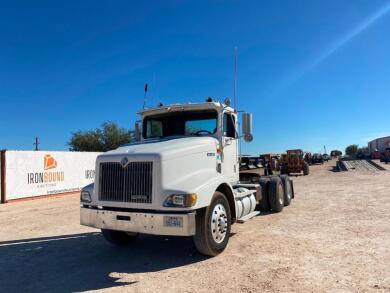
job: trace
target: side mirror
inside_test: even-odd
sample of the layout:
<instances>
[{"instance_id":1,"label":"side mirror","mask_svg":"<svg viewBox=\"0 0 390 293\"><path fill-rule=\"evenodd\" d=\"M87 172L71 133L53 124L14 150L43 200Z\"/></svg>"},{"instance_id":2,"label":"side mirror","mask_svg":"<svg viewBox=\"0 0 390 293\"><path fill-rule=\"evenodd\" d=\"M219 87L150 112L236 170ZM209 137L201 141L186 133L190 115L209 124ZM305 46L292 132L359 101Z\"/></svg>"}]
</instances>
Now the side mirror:
<instances>
[{"instance_id":1,"label":"side mirror","mask_svg":"<svg viewBox=\"0 0 390 293\"><path fill-rule=\"evenodd\" d=\"M242 133L246 142L250 142L253 140L252 129L252 114L250 113L243 113L242 116Z\"/></svg>"},{"instance_id":2,"label":"side mirror","mask_svg":"<svg viewBox=\"0 0 390 293\"><path fill-rule=\"evenodd\" d=\"M135 124L135 137L136 141L140 141L141 139L142 126L141 125L142 122L140 121L136 121Z\"/></svg>"}]
</instances>

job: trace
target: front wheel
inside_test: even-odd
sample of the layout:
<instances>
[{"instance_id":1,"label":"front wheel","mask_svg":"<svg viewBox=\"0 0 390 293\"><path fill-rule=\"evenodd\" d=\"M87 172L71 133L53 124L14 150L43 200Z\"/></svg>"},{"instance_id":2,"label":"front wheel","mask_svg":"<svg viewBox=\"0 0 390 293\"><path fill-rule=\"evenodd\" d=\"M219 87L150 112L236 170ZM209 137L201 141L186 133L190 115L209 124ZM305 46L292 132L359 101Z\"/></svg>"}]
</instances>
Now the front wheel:
<instances>
[{"instance_id":1,"label":"front wheel","mask_svg":"<svg viewBox=\"0 0 390 293\"><path fill-rule=\"evenodd\" d=\"M101 229L102 234L106 241L107 241L112 244L121 246L126 245L135 240L138 235L138 233L127 232L121 231L111 230L105 229Z\"/></svg>"},{"instance_id":2,"label":"front wheel","mask_svg":"<svg viewBox=\"0 0 390 293\"><path fill-rule=\"evenodd\" d=\"M196 233L193 238L195 246L200 253L209 256L215 256L222 252L226 247L229 239L231 227L231 213L229 204L224 194L220 192L216 191L210 205L206 208L198 210L196 216Z\"/></svg>"}]
</instances>

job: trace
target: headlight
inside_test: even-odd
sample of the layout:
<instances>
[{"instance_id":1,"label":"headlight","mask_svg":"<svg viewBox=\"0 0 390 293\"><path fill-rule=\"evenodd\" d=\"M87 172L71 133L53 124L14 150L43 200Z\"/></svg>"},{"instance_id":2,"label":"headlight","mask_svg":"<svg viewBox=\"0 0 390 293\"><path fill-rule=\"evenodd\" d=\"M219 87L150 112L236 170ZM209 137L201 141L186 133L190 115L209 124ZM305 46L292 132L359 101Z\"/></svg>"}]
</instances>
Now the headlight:
<instances>
[{"instance_id":1,"label":"headlight","mask_svg":"<svg viewBox=\"0 0 390 293\"><path fill-rule=\"evenodd\" d=\"M91 200L91 196L89 192L87 191L81 191L80 197L80 201L85 202L91 203L89 202L93 201Z\"/></svg>"},{"instance_id":2,"label":"headlight","mask_svg":"<svg viewBox=\"0 0 390 293\"><path fill-rule=\"evenodd\" d=\"M191 207L195 205L197 199L197 195L194 193L190 194L173 194L168 197L164 202L163 206L166 207Z\"/></svg>"}]
</instances>

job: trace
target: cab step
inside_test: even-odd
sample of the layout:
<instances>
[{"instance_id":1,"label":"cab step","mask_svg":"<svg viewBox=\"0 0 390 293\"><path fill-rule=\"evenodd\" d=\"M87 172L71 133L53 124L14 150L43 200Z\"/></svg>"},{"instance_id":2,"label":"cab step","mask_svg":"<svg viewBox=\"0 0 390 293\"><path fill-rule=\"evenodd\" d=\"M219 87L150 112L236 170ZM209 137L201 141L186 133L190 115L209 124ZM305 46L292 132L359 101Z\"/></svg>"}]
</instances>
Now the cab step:
<instances>
[{"instance_id":1,"label":"cab step","mask_svg":"<svg viewBox=\"0 0 390 293\"><path fill-rule=\"evenodd\" d=\"M237 220L237 223L244 223L250 219L260 214L260 211L254 211Z\"/></svg>"}]
</instances>

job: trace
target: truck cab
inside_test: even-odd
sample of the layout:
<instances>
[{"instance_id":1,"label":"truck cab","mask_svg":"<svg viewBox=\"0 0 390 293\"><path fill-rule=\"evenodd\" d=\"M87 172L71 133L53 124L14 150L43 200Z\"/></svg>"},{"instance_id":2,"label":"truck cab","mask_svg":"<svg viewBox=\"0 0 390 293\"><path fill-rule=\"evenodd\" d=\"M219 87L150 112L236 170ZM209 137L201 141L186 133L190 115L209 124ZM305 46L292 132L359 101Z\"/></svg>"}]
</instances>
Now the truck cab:
<instances>
[{"instance_id":1,"label":"truck cab","mask_svg":"<svg viewBox=\"0 0 390 293\"><path fill-rule=\"evenodd\" d=\"M204 103L189 104L161 105L155 108L139 111L142 119L136 126L138 141L123 146L98 156L96 162L95 183L83 188L80 196L81 200L80 223L84 225L101 229L103 235L109 242L122 245L134 240L139 233L163 235L192 236L196 247L202 254L214 256L223 251L228 243L231 225L240 220L252 217L256 214L255 207L262 197L261 184L239 182L239 147L238 116L228 100L224 104L210 100ZM243 127L241 134L247 141L251 141L251 116L243 113ZM283 194L279 194L278 200L284 205L284 192L282 188ZM280 185L283 189L284 183L280 180Z\"/></svg>"}]
</instances>

